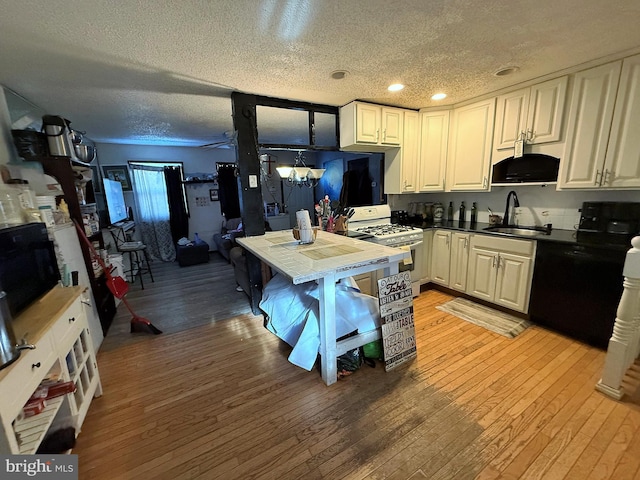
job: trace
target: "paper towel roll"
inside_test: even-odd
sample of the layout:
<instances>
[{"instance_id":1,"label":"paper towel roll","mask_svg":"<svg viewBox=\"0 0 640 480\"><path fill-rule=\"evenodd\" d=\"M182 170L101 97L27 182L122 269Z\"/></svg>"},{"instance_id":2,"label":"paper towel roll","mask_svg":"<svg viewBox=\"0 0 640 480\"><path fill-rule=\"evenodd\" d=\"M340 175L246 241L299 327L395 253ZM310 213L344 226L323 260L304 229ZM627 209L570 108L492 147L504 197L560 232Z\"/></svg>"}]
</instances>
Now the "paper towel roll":
<instances>
[{"instance_id":1,"label":"paper towel roll","mask_svg":"<svg viewBox=\"0 0 640 480\"><path fill-rule=\"evenodd\" d=\"M300 243L313 243L314 240L312 226L308 210L303 209L296 212L296 218L299 231L300 235Z\"/></svg>"},{"instance_id":2,"label":"paper towel roll","mask_svg":"<svg viewBox=\"0 0 640 480\"><path fill-rule=\"evenodd\" d=\"M312 226L308 210L303 209L296 212L297 225L300 230L311 230Z\"/></svg>"}]
</instances>

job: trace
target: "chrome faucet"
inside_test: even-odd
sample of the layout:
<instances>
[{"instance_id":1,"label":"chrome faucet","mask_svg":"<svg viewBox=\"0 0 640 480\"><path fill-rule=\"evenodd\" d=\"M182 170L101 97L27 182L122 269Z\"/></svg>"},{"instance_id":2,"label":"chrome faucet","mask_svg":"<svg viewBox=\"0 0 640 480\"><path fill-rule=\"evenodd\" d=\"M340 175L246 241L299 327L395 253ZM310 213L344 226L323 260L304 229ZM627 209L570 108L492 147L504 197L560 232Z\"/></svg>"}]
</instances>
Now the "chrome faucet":
<instances>
[{"instance_id":1,"label":"chrome faucet","mask_svg":"<svg viewBox=\"0 0 640 480\"><path fill-rule=\"evenodd\" d=\"M516 191L513 190L508 193L506 203L505 211L503 221L503 226L509 226L510 224L509 219L510 221L510 215L509 210L511 197L513 197L513 206L514 210L520 206Z\"/></svg>"}]
</instances>

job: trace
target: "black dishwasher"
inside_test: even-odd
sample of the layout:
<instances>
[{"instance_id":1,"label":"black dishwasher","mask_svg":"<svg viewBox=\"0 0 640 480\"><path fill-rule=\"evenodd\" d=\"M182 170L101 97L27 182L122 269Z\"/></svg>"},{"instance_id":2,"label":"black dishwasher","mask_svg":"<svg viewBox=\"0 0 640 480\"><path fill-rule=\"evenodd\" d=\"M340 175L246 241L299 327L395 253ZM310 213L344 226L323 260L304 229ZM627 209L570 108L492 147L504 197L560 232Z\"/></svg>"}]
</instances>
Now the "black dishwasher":
<instances>
[{"instance_id":1,"label":"black dishwasher","mask_svg":"<svg viewBox=\"0 0 640 480\"><path fill-rule=\"evenodd\" d=\"M533 278L529 313L532 321L561 333L599 348L606 349L613 329L617 308L622 292L622 272L627 249L596 245L574 244L538 241Z\"/></svg>"}]
</instances>

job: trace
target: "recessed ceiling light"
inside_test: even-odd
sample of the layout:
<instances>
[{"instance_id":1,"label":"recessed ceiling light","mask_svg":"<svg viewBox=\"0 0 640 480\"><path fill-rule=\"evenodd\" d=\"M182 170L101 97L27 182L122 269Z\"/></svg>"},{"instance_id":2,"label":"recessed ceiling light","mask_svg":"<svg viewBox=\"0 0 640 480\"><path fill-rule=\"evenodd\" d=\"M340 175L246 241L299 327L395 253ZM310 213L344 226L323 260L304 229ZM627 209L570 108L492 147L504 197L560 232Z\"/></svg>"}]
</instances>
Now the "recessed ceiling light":
<instances>
[{"instance_id":1,"label":"recessed ceiling light","mask_svg":"<svg viewBox=\"0 0 640 480\"><path fill-rule=\"evenodd\" d=\"M447 97L447 94L443 93L436 93L438 94L434 94L431 98L433 100L442 100Z\"/></svg>"},{"instance_id":2,"label":"recessed ceiling light","mask_svg":"<svg viewBox=\"0 0 640 480\"><path fill-rule=\"evenodd\" d=\"M500 69L495 72L494 71L494 76L502 77L503 76L507 76L517 72L520 68L517 66L509 66L501 68Z\"/></svg>"},{"instance_id":3,"label":"recessed ceiling light","mask_svg":"<svg viewBox=\"0 0 640 480\"><path fill-rule=\"evenodd\" d=\"M393 84L388 87L388 90L393 92L402 90L405 86L403 84L397 83L398 84Z\"/></svg>"},{"instance_id":4,"label":"recessed ceiling light","mask_svg":"<svg viewBox=\"0 0 640 480\"><path fill-rule=\"evenodd\" d=\"M343 79L347 76L349 72L345 70L335 70L337 71L333 71L330 75L332 79L339 80Z\"/></svg>"}]
</instances>

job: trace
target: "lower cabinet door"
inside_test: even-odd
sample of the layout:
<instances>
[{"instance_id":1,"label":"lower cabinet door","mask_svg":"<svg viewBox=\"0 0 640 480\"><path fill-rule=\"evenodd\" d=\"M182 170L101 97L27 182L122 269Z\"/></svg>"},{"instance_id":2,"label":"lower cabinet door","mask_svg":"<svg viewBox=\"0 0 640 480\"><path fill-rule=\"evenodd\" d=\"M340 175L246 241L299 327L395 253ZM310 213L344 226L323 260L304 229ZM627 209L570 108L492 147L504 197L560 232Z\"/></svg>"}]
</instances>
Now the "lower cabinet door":
<instances>
[{"instance_id":1,"label":"lower cabinet door","mask_svg":"<svg viewBox=\"0 0 640 480\"><path fill-rule=\"evenodd\" d=\"M474 246L470 250L467 285L466 293L491 302L494 301L494 296L496 284L496 267L498 254L494 251L482 249Z\"/></svg>"},{"instance_id":2,"label":"lower cabinet door","mask_svg":"<svg viewBox=\"0 0 640 480\"><path fill-rule=\"evenodd\" d=\"M443 285L448 286L450 278L450 252L451 232L442 230L438 230L434 232L433 239L432 248L431 271L432 281Z\"/></svg>"},{"instance_id":3,"label":"lower cabinet door","mask_svg":"<svg viewBox=\"0 0 640 480\"><path fill-rule=\"evenodd\" d=\"M498 259L498 271L494 302L508 308L522 312L526 312L528 307L529 278L531 271L532 258L510 254L500 253Z\"/></svg>"},{"instance_id":4,"label":"lower cabinet door","mask_svg":"<svg viewBox=\"0 0 640 480\"><path fill-rule=\"evenodd\" d=\"M454 289L465 292L467 287L468 262L469 256L469 244L470 234L455 233L452 235L451 248L450 273L450 282L449 286Z\"/></svg>"}]
</instances>

